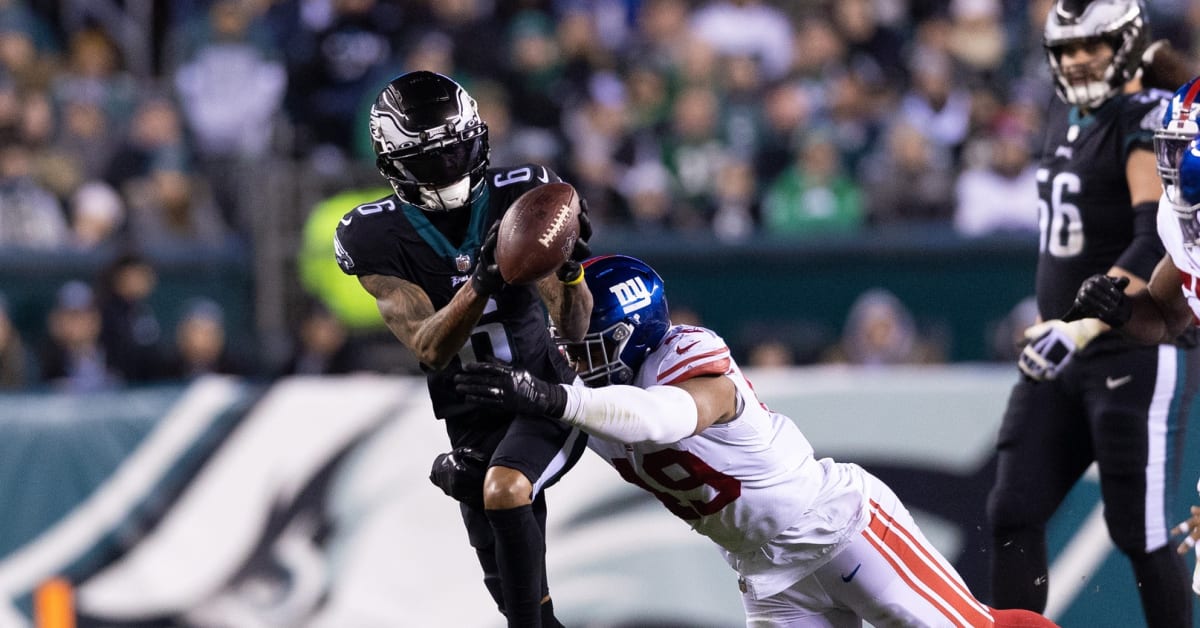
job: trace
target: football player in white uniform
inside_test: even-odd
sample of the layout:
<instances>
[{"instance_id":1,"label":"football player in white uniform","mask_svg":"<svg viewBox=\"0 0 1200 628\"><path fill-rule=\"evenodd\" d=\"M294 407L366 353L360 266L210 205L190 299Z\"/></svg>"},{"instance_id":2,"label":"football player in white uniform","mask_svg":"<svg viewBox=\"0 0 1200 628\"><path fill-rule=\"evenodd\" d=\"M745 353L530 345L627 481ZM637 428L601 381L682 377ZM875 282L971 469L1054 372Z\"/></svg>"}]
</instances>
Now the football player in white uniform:
<instances>
[{"instance_id":1,"label":"football player in white uniform","mask_svg":"<svg viewBox=\"0 0 1200 628\"><path fill-rule=\"evenodd\" d=\"M661 278L644 262L625 256L605 256L584 263L594 306L587 336L580 342L559 341L587 387L550 384L509 365L482 363L464 366L466 373L456 376L456 388L472 401L498 406L521 414L548 416L578 427L592 435L588 444L628 481L655 495L669 510L718 545L728 564L739 573L748 626L860 626L864 619L877 626L1054 626L1049 620L1029 611L997 611L977 600L948 561L925 538L904 506L889 487L857 465L816 458L812 447L792 420L771 410L759 400L720 336L706 328L671 324Z\"/></svg>"}]
</instances>

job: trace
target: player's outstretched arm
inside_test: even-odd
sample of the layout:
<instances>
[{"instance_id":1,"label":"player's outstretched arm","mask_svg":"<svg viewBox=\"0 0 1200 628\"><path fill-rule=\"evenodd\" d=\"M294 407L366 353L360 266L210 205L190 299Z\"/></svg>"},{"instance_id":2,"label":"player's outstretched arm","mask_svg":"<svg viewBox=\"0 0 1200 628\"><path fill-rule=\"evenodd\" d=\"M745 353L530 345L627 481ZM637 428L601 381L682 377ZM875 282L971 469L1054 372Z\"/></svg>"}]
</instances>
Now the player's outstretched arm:
<instances>
[{"instance_id":1,"label":"player's outstretched arm","mask_svg":"<svg viewBox=\"0 0 1200 628\"><path fill-rule=\"evenodd\" d=\"M681 385L653 386L645 389L624 385L612 385L596 389L547 383L520 369L508 365L491 363L464 364L464 372L455 376L456 390L471 402L503 408L519 414L555 418L576 426L588 433L609 440L628 443L650 442L664 444L672 443L699 432L715 422L732 419L736 414L737 395L732 382L724 377L697 377Z\"/></svg>"}]
</instances>

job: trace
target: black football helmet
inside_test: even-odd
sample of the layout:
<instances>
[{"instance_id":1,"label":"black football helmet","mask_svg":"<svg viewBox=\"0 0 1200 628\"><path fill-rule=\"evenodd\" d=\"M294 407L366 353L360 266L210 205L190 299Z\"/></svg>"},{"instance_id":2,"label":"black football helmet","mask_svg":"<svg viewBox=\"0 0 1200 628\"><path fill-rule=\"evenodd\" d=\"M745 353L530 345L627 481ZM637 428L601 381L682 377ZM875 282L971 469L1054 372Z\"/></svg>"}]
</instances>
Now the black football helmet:
<instances>
[{"instance_id":1,"label":"black football helmet","mask_svg":"<svg viewBox=\"0 0 1200 628\"><path fill-rule=\"evenodd\" d=\"M445 76L430 71L414 71L396 77L380 92L370 111L370 132L379 170L402 200L427 211L450 211L467 205L482 192L489 157L488 128L479 115L476 103L460 84Z\"/></svg>"},{"instance_id":2,"label":"black football helmet","mask_svg":"<svg viewBox=\"0 0 1200 628\"><path fill-rule=\"evenodd\" d=\"M1150 37L1147 13L1140 0L1055 0L1046 21L1043 42L1055 81L1057 95L1065 102L1089 109L1095 109L1119 92L1128 81L1135 77L1140 69L1142 56L1149 43ZM1061 63L1063 46L1098 39L1107 41L1113 50L1113 57L1102 67L1083 67L1064 70Z\"/></svg>"}]
</instances>

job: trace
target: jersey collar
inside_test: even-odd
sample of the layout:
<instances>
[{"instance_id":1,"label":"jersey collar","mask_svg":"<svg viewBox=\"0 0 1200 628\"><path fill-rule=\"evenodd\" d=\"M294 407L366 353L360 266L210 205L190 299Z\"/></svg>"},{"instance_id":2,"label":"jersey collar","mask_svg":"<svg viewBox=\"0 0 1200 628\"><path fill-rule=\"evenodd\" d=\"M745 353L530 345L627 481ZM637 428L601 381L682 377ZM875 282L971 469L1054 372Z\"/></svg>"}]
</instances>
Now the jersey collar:
<instances>
[{"instance_id":1,"label":"jersey collar","mask_svg":"<svg viewBox=\"0 0 1200 628\"><path fill-rule=\"evenodd\" d=\"M471 218L464 240L460 246L454 247L446 238L426 217L425 211L409 203L402 203L402 210L423 240L438 254L448 259L456 259L465 257L472 262L480 246L484 231L483 226L487 216L490 192L487 186L483 186L483 191L471 203Z\"/></svg>"}]
</instances>

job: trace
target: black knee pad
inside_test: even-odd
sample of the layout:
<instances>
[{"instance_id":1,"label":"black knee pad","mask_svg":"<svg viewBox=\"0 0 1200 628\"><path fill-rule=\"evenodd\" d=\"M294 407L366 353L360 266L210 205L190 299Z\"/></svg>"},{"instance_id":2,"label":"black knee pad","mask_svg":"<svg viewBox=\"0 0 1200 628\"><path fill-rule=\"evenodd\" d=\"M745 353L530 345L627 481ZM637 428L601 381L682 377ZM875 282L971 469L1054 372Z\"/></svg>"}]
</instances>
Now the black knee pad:
<instances>
[{"instance_id":1,"label":"black knee pad","mask_svg":"<svg viewBox=\"0 0 1200 628\"><path fill-rule=\"evenodd\" d=\"M480 509L483 507L483 486L489 460L483 453L468 447L459 447L447 453L439 454L434 460L429 478L432 483L437 486L447 495L461 502Z\"/></svg>"}]
</instances>

